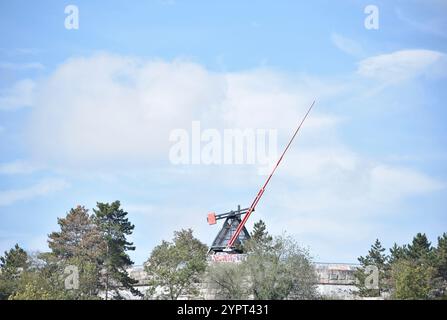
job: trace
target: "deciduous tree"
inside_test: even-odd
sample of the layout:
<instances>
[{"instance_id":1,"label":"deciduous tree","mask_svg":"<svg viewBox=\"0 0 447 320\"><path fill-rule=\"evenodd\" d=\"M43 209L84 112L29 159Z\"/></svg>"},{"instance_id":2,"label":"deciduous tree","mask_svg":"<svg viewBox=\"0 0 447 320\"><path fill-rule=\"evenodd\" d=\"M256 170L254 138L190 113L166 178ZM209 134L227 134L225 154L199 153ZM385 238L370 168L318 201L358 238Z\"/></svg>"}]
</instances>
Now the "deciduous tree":
<instances>
[{"instance_id":1,"label":"deciduous tree","mask_svg":"<svg viewBox=\"0 0 447 320\"><path fill-rule=\"evenodd\" d=\"M177 299L182 295L190 295L194 296L198 294L198 290L197 286L203 281L203 275L206 268L206 260L207 246L193 236L193 231L189 229L174 232L174 238L172 242L164 241L153 249L150 257L146 263L145 270L149 277L149 288L147 295L149 297L166 298L174 300Z\"/></svg>"}]
</instances>

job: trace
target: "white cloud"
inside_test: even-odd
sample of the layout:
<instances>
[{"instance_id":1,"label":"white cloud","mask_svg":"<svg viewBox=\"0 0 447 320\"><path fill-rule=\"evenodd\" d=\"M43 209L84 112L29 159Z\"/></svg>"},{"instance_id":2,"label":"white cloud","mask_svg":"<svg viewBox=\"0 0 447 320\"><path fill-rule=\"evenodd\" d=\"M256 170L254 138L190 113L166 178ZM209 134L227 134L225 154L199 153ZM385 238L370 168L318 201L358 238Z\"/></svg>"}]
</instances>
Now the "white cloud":
<instances>
[{"instance_id":1,"label":"white cloud","mask_svg":"<svg viewBox=\"0 0 447 320\"><path fill-rule=\"evenodd\" d=\"M30 107L33 103L33 94L35 86L35 82L29 79L26 79L16 82L11 88L0 90L0 110L14 110L23 107Z\"/></svg>"},{"instance_id":2,"label":"white cloud","mask_svg":"<svg viewBox=\"0 0 447 320\"><path fill-rule=\"evenodd\" d=\"M353 40L341 35L337 33L332 33L331 36L331 40L332 42L337 48L346 53L353 56L358 56L362 54L363 52L362 46L357 42Z\"/></svg>"},{"instance_id":3,"label":"white cloud","mask_svg":"<svg viewBox=\"0 0 447 320\"><path fill-rule=\"evenodd\" d=\"M106 166L111 163L141 164L155 158L167 159L170 145L168 139L170 131L177 128L190 129L192 120L200 120L203 128L282 128L288 131L294 127L318 91L320 100L339 91L339 85L331 86L305 77L298 79L294 85L284 76L277 72L264 70L236 73L213 73L197 64L179 60L171 62L148 60L102 54L87 58L71 59L56 70L47 81L41 83L36 91L36 101L29 124L29 141L37 157L66 164L99 164ZM317 111L313 115L310 127L315 129L338 124L339 118L327 114L322 114Z\"/></svg>"},{"instance_id":4,"label":"white cloud","mask_svg":"<svg viewBox=\"0 0 447 320\"><path fill-rule=\"evenodd\" d=\"M441 182L422 173L417 170L396 165L392 166L375 162L350 151L326 148L315 151L298 152L295 159L303 164L295 169L290 168L287 173L310 186L319 186L326 192L330 192L335 200L344 204L360 204L369 203L369 207L375 207L380 204L403 200L407 197L439 190L445 186Z\"/></svg>"},{"instance_id":5,"label":"white cloud","mask_svg":"<svg viewBox=\"0 0 447 320\"><path fill-rule=\"evenodd\" d=\"M17 160L17 161L6 163L0 163L0 174L6 175L23 174L27 174L32 173L39 169L37 166L26 161L21 160Z\"/></svg>"},{"instance_id":6,"label":"white cloud","mask_svg":"<svg viewBox=\"0 0 447 320\"><path fill-rule=\"evenodd\" d=\"M447 62L445 54L437 51L425 50L404 50L398 51L388 54L384 54L367 58L359 62L357 73L363 77L376 79L384 83L396 83L412 79L422 75L430 77L437 76L445 76L447 73Z\"/></svg>"},{"instance_id":7,"label":"white cloud","mask_svg":"<svg viewBox=\"0 0 447 320\"><path fill-rule=\"evenodd\" d=\"M39 83L36 102L30 122L29 141L36 157L64 166L71 164L78 167L106 168L110 165L128 168L144 168L155 159L167 161L170 144L168 138L170 130L177 128L189 129L193 120L202 120L202 128L277 128L281 139L286 140L303 115L310 102L318 96L317 105L302 131L297 154L293 151L288 155L293 163L301 163L288 174L312 184L321 183L321 178L337 182L333 187L334 191L348 190L355 195L373 188L372 180L381 182L386 168L372 163L343 144L337 134L337 126L347 119L321 111L331 99L345 92L348 84L340 85L303 75L292 77L276 71L263 68L244 72L224 73L212 73L196 63L178 60L169 62L101 54L86 58L78 58L69 60L56 70L46 82ZM435 61L439 54L407 50L388 55L369 58L360 63L360 71L372 76L401 68L391 65L400 57L411 57L399 62L404 64L426 55ZM397 171L403 176L416 177L409 171Z\"/></svg>"},{"instance_id":8,"label":"white cloud","mask_svg":"<svg viewBox=\"0 0 447 320\"><path fill-rule=\"evenodd\" d=\"M61 179L45 179L32 186L26 188L0 191L0 206L5 206L10 205L19 201L29 200L37 197L44 196L51 193L67 188L68 184L65 180Z\"/></svg>"},{"instance_id":9,"label":"white cloud","mask_svg":"<svg viewBox=\"0 0 447 320\"><path fill-rule=\"evenodd\" d=\"M446 187L443 183L414 169L396 165L391 166L386 164L373 161L344 147L323 146L321 145L317 148L309 146L294 149L287 157L287 161L278 172L276 189L273 196L273 207L280 208L278 212L300 212L302 218L307 219L310 214L312 219L334 223L339 220L350 221L359 217L366 217L373 218L381 215L384 208L389 208L397 206L407 199L415 196L428 194ZM315 232L319 229L306 231Z\"/></svg>"},{"instance_id":10,"label":"white cloud","mask_svg":"<svg viewBox=\"0 0 447 320\"><path fill-rule=\"evenodd\" d=\"M107 55L102 54L86 58L71 59L62 65L45 81L40 82L36 90L36 98L29 124L28 140L37 158L63 166L88 167L94 172L108 172L108 164L123 170L152 169L154 163L162 167L168 156L170 130L176 128L189 129L193 120L200 120L203 128L279 128L278 136L283 140L287 140L311 101L317 96L317 105L273 180L254 218L265 218L275 233L286 229L293 234L303 235L303 240L320 251L309 235L329 236L337 229L338 239L329 239L332 248L355 243L377 232L377 227L367 223L373 219L411 197L428 194L443 187L442 183L417 170L370 159L349 147L337 134L338 126L350 120L327 112L334 99L346 93L361 94L362 84L346 81L342 84L303 75L293 76L269 69L259 69L242 72L214 73L192 62L178 60L171 62ZM174 169L171 167L159 174L167 185L183 185L189 190L163 190L163 196L170 200L209 183L210 174L222 189L231 188L247 193L248 185L252 186L254 195L261 179L254 170L217 166ZM126 209L138 219L157 213L157 225L152 232L169 236L175 228L190 226L207 237L212 237L198 208L178 203L170 206L149 204L131 205ZM390 75L402 80L424 73L430 63L412 64L417 58L436 61L437 54L408 51L370 58L360 62L359 73L363 76L378 78ZM206 201L207 196L194 191L194 199ZM221 204L241 200L222 196Z\"/></svg>"},{"instance_id":11,"label":"white cloud","mask_svg":"<svg viewBox=\"0 0 447 320\"><path fill-rule=\"evenodd\" d=\"M293 235L303 243L310 246L313 254L318 254L318 259L329 261L340 258L351 262L366 249L377 236L384 242L395 241L409 236L396 225L396 219L403 219L407 221L414 221L414 212L406 210L405 215L402 208L411 200L425 197L446 187L444 183L415 169L396 165L392 166L374 161L349 149L329 146L320 146L316 149L311 146L294 146L277 172L250 222L262 219L267 223L271 232L276 234L285 231ZM395 228L393 233L383 231Z\"/></svg>"},{"instance_id":12,"label":"white cloud","mask_svg":"<svg viewBox=\"0 0 447 320\"><path fill-rule=\"evenodd\" d=\"M259 69L250 71L226 74L227 94L222 103L222 113L226 126L242 128L271 128L282 129L284 133L289 133L291 128L295 128L298 122L302 117L312 101L318 97L317 104L320 104L344 90L343 86L327 83L307 76L289 77L279 72L266 69ZM331 127L339 123L340 118L327 114L322 114L316 107L311 118L306 125L315 129L321 129L325 125Z\"/></svg>"},{"instance_id":13,"label":"white cloud","mask_svg":"<svg viewBox=\"0 0 447 320\"><path fill-rule=\"evenodd\" d=\"M192 120L200 117L203 110L210 109L216 104L224 89L218 78L198 65L179 61L168 63L160 61L141 61L136 59L105 55L99 55L88 59L74 59L67 62L55 72L39 93L39 97L31 124L31 137L35 148L42 155L76 163L102 161L109 159L132 162L143 161L166 150L170 130L180 127L188 128Z\"/></svg>"},{"instance_id":14,"label":"white cloud","mask_svg":"<svg viewBox=\"0 0 447 320\"><path fill-rule=\"evenodd\" d=\"M371 193L375 200L380 201L399 198L401 199L408 196L432 192L433 191L438 190L444 187L442 183L419 172L406 168L395 167L383 165L377 165L370 171L371 179Z\"/></svg>"}]
</instances>

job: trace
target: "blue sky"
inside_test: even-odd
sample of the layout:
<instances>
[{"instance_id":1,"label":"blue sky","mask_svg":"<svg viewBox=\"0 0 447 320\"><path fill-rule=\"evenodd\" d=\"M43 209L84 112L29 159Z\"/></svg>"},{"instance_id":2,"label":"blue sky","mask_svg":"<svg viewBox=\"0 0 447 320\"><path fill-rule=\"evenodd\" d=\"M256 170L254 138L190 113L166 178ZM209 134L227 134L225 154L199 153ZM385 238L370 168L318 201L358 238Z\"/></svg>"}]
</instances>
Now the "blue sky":
<instances>
[{"instance_id":1,"label":"blue sky","mask_svg":"<svg viewBox=\"0 0 447 320\"><path fill-rule=\"evenodd\" d=\"M130 255L139 264L146 260L153 246L180 228L191 227L202 241L210 243L218 231L217 226L209 227L205 219L208 211L222 212L251 203L265 177L257 174L257 165L174 165L169 162L169 134L175 127L190 130L192 121L199 120L205 128L272 128L278 130L279 148L284 144L309 103L317 98L315 110L272 181L249 224L260 218L265 220L273 233L287 232L310 250L316 260L331 262L354 262L378 236L388 248L394 243L407 243L416 232L425 232L433 242L447 229L445 201L447 176L446 78L447 74L447 2L441 0L419 1L252 1L136 1L131 5L122 1L39 1L2 1L0 9L0 250L4 251L17 242L29 250L46 250L46 235L57 229L57 219L79 203L91 209L97 202L120 200L136 227L132 238L138 249ZM79 9L79 30L66 30L64 7L74 3ZM365 7L372 4L379 8L379 30L369 30L364 27Z\"/></svg>"}]
</instances>

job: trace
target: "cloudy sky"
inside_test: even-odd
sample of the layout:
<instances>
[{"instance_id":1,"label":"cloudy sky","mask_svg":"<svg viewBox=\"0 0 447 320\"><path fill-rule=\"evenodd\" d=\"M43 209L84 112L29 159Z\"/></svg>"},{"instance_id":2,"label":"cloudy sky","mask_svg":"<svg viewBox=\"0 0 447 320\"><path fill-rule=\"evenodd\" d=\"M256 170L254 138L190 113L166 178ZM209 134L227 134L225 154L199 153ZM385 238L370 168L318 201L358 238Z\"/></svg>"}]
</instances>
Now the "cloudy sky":
<instances>
[{"instance_id":1,"label":"cloudy sky","mask_svg":"<svg viewBox=\"0 0 447 320\"><path fill-rule=\"evenodd\" d=\"M447 90L447 0L374 1L260 1L252 2L230 1L156 0L132 2L119 1L2 1L0 5L0 247L1 253L17 242L29 250L46 250L47 234L57 229L57 219L78 203L92 209L97 202L121 201L135 227L132 238L138 249L130 255L138 265L146 260L153 246L171 238L174 230L191 227L202 241L210 243L218 231L218 226L207 226L206 215L209 211L222 212L251 203L265 177L259 174L259 163L240 165L174 165L169 161L170 133L179 128L191 131L192 121L199 121L203 129L277 129L279 150L284 145L312 100L317 99L315 108L289 152L248 224L249 230L255 220L264 219L272 233L286 232L310 250L317 261L354 262L377 237L388 247L395 243L408 243L416 232L425 232L433 243L447 228L446 210L447 184ZM65 29L65 6L75 4L79 10L79 29ZM379 10L379 29L365 29L365 6L375 4Z\"/></svg>"}]
</instances>

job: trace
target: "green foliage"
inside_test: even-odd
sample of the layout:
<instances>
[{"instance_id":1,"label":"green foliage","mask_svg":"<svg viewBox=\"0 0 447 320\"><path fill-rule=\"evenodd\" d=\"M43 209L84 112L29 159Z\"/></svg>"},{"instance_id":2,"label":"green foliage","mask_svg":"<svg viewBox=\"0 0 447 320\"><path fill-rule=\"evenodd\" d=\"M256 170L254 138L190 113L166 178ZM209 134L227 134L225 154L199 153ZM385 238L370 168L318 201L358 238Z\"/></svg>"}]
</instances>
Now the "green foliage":
<instances>
[{"instance_id":1,"label":"green foliage","mask_svg":"<svg viewBox=\"0 0 447 320\"><path fill-rule=\"evenodd\" d=\"M433 289L433 280L435 272L435 268L428 266L424 266L413 263L407 260L400 260L394 264L392 268L392 274L395 284L395 289L392 296L397 299L428 299L432 297L431 293Z\"/></svg>"},{"instance_id":2,"label":"green foliage","mask_svg":"<svg viewBox=\"0 0 447 320\"><path fill-rule=\"evenodd\" d=\"M443 233L443 235L438 238L438 242L437 246L434 250L434 263L436 271L436 289L434 293L438 298L447 299L447 233Z\"/></svg>"},{"instance_id":3,"label":"green foliage","mask_svg":"<svg viewBox=\"0 0 447 320\"><path fill-rule=\"evenodd\" d=\"M438 238L438 243L437 247L434 251L435 255L435 262L438 270L438 274L443 280L447 281L447 233L443 233L443 235L439 237Z\"/></svg>"},{"instance_id":4,"label":"green foliage","mask_svg":"<svg viewBox=\"0 0 447 320\"><path fill-rule=\"evenodd\" d=\"M120 208L120 202L116 201L110 204L106 203L98 203L93 216L89 215L88 210L81 206L71 209L64 218L58 219L60 230L49 235L48 241L51 252L40 254L30 264L25 251L17 246L1 257L0 294L0 299L99 299L100 294L105 291L106 300L111 290L113 299L120 299L119 289L128 289L135 295L142 295L133 286L137 281L130 278L125 268L133 264L126 252L136 248L126 238L133 233L134 226L129 222L126 212ZM79 275L76 288L66 288L65 280L70 276L66 272L72 270Z\"/></svg>"},{"instance_id":5,"label":"green foliage","mask_svg":"<svg viewBox=\"0 0 447 320\"><path fill-rule=\"evenodd\" d=\"M256 224L250 240L246 241L244 247L247 253L247 260L237 263L215 263L209 269L209 279L218 289L218 295L226 299L239 299L249 297L256 299L313 299L317 297L316 286L316 274L308 252L300 247L292 238L283 236L273 237L268 234L264 223L261 221Z\"/></svg>"},{"instance_id":6,"label":"green foliage","mask_svg":"<svg viewBox=\"0 0 447 320\"><path fill-rule=\"evenodd\" d=\"M358 281L357 285L359 289L359 296L378 296L382 293L387 293L391 298L398 299L429 299L446 298L447 278L447 235L445 232L442 237L438 237L438 246L434 248L428 240L425 234L419 233L413 238L411 244L400 246L394 244L390 251L390 256L384 255L384 249L377 239L366 257L360 257L359 259L361 266L355 274ZM377 265L380 271L379 276L379 290L366 289L365 282L365 265Z\"/></svg>"},{"instance_id":7,"label":"green foliage","mask_svg":"<svg viewBox=\"0 0 447 320\"><path fill-rule=\"evenodd\" d=\"M131 242L127 241L127 236L132 234L134 227L127 218L128 213L121 209L119 200L112 203L97 203L97 209L93 209L94 213L93 219L101 235L105 242L105 249L101 258L104 263L104 275L102 281L104 284L106 301L109 297L109 291L113 291L113 299L123 299L118 289L125 288L131 291L133 295L141 296L141 293L133 287L138 282L129 277L126 268L132 265L133 263L126 251L132 251L136 249Z\"/></svg>"},{"instance_id":8,"label":"green foliage","mask_svg":"<svg viewBox=\"0 0 447 320\"><path fill-rule=\"evenodd\" d=\"M19 275L22 270L26 270L29 266L27 253L17 244L13 248L6 252L5 250L4 257L0 257L0 269L2 273L10 277L14 277Z\"/></svg>"},{"instance_id":9,"label":"green foliage","mask_svg":"<svg viewBox=\"0 0 447 320\"><path fill-rule=\"evenodd\" d=\"M260 220L254 224L253 230L251 234L251 240L260 245L264 243L271 243L273 239L273 237L268 233L265 222L262 220Z\"/></svg>"},{"instance_id":10,"label":"green foliage","mask_svg":"<svg viewBox=\"0 0 447 320\"><path fill-rule=\"evenodd\" d=\"M380 296L385 291L387 291L388 285L388 271L389 267L388 262L388 256L384 253L386 249L382 245L378 238L376 239L374 244L373 244L365 257L361 256L358 259L360 266L353 275L357 278L356 286L358 289L358 295L362 297L376 297ZM370 274L367 270L370 265L376 267L378 271L378 280L379 280L377 289L368 287L367 279Z\"/></svg>"},{"instance_id":11,"label":"green foliage","mask_svg":"<svg viewBox=\"0 0 447 320\"><path fill-rule=\"evenodd\" d=\"M244 264L236 263L225 263L221 262L219 263L214 263L209 266L207 276L208 274L208 280L216 291L216 295L217 299L230 300L248 299L250 296L250 287L247 278Z\"/></svg>"},{"instance_id":12,"label":"green foliage","mask_svg":"<svg viewBox=\"0 0 447 320\"><path fill-rule=\"evenodd\" d=\"M307 251L303 249L290 237L278 236L265 243L255 243L254 241L248 244L250 248L250 253L245 261L241 264L247 271L250 283L251 293L255 299L271 299L275 300L284 299L311 299L316 298L316 274L309 255Z\"/></svg>"},{"instance_id":13,"label":"green foliage","mask_svg":"<svg viewBox=\"0 0 447 320\"><path fill-rule=\"evenodd\" d=\"M395 242L392 248L390 248L389 264L393 264L395 262L399 261L399 260L407 258L407 250L408 250L406 245L402 246L398 246Z\"/></svg>"},{"instance_id":14,"label":"green foliage","mask_svg":"<svg viewBox=\"0 0 447 320\"><path fill-rule=\"evenodd\" d=\"M54 288L50 279L44 277L44 275L39 272L30 272L25 274L19 287L19 290L13 294L8 298L11 300L60 300L69 298L66 292L61 288Z\"/></svg>"},{"instance_id":15,"label":"green foliage","mask_svg":"<svg viewBox=\"0 0 447 320\"><path fill-rule=\"evenodd\" d=\"M434 262L434 252L432 247L425 234L418 233L413 239L411 244L409 244L406 253L406 259L413 261L418 264L432 265Z\"/></svg>"},{"instance_id":16,"label":"green foliage","mask_svg":"<svg viewBox=\"0 0 447 320\"><path fill-rule=\"evenodd\" d=\"M68 299L71 297L69 292L64 288L63 267L53 255L49 253L43 253L33 257L29 269L23 273L18 284L17 291L8 298L12 300L50 300Z\"/></svg>"},{"instance_id":17,"label":"green foliage","mask_svg":"<svg viewBox=\"0 0 447 320\"><path fill-rule=\"evenodd\" d=\"M58 223L61 231L50 233L48 242L54 256L62 264L66 266L76 266L79 273L79 288L74 291L75 295L80 299L87 299L96 298L102 288L100 281L103 259L106 250L106 244L101 234L92 217L88 214L88 210L83 207L79 206L69 211L65 218L58 219Z\"/></svg>"},{"instance_id":18,"label":"green foliage","mask_svg":"<svg viewBox=\"0 0 447 320\"><path fill-rule=\"evenodd\" d=\"M398 299L430 299L436 297L441 289L442 281L436 278L437 274L436 257L436 249L432 248L431 244L428 240L425 234L418 233L413 239L411 244L401 247L396 247L392 249L393 262L390 266L391 270L390 278L392 282L392 297Z\"/></svg>"},{"instance_id":19,"label":"green foliage","mask_svg":"<svg viewBox=\"0 0 447 320\"><path fill-rule=\"evenodd\" d=\"M194 237L191 229L174 232L173 242L162 241L162 243L154 248L149 259L146 263L145 270L150 278L149 283L150 288L147 293L148 298L155 296L159 298L176 300L181 295L198 295L197 286L203 278L203 274L206 268L206 260L207 246ZM157 289L161 290L161 293L156 295Z\"/></svg>"},{"instance_id":20,"label":"green foliage","mask_svg":"<svg viewBox=\"0 0 447 320\"><path fill-rule=\"evenodd\" d=\"M87 260L93 262L98 261L100 257L105 251L105 243L101 237L101 234L92 218L88 213L88 210L81 206L77 206L68 213L65 218L58 218L58 223L60 227L60 232L52 232L49 236L48 244L54 255L61 259L67 260L73 258Z\"/></svg>"},{"instance_id":21,"label":"green foliage","mask_svg":"<svg viewBox=\"0 0 447 320\"><path fill-rule=\"evenodd\" d=\"M17 291L20 279L23 273L27 271L29 266L28 255L17 243L13 248L5 252L3 257L0 257L0 300L8 299L9 296L13 294Z\"/></svg>"}]
</instances>

